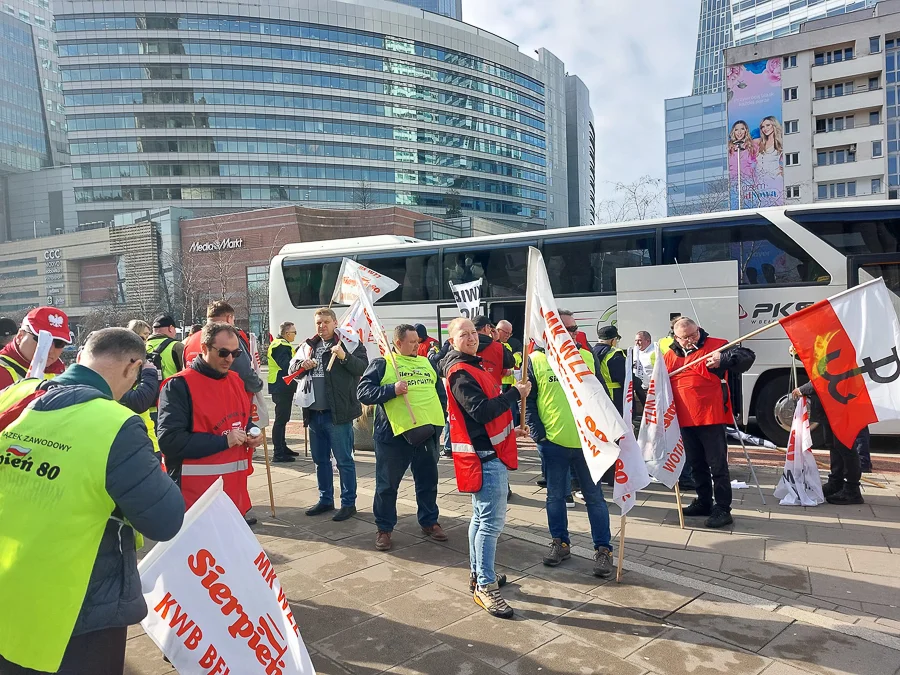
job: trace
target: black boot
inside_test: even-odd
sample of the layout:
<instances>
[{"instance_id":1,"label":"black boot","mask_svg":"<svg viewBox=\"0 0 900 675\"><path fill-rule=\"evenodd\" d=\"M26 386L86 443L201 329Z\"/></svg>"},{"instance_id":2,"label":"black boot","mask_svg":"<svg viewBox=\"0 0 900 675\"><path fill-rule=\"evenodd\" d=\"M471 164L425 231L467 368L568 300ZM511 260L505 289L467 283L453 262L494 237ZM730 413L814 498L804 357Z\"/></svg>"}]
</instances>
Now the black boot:
<instances>
[{"instance_id":1,"label":"black boot","mask_svg":"<svg viewBox=\"0 0 900 675\"><path fill-rule=\"evenodd\" d=\"M690 505L683 508L683 516L692 517L700 516L707 517L712 514L712 504L703 502L698 499L694 499Z\"/></svg>"},{"instance_id":2,"label":"black boot","mask_svg":"<svg viewBox=\"0 0 900 675\"><path fill-rule=\"evenodd\" d=\"M855 485L845 484L843 488L838 492L826 497L827 502L834 505L850 505L863 504L864 500L861 494L859 484Z\"/></svg>"},{"instance_id":3,"label":"black boot","mask_svg":"<svg viewBox=\"0 0 900 675\"><path fill-rule=\"evenodd\" d=\"M836 480L829 478L827 482L823 486L823 494L826 498L839 492L843 489L844 485L844 480Z\"/></svg>"}]
</instances>

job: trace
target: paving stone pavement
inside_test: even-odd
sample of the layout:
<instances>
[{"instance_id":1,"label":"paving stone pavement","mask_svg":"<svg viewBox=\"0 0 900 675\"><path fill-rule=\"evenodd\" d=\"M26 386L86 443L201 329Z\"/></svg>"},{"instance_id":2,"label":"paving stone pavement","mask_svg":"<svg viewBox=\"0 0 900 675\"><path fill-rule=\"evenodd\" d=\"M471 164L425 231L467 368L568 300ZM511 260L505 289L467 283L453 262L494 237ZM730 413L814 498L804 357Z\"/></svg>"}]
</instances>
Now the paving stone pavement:
<instances>
[{"instance_id":1,"label":"paving stone pavement","mask_svg":"<svg viewBox=\"0 0 900 675\"><path fill-rule=\"evenodd\" d=\"M540 562L548 541L543 491L535 485L541 469L533 446L523 445L518 472L511 473L512 499L498 549L498 569L510 577L504 595L517 612L514 621L495 620L475 605L468 591L467 529L471 498L457 493L450 460L439 463L441 523L451 539L443 545L426 539L417 525L414 486L407 474L398 495L398 521L391 552L375 552L371 505L374 492L374 455L363 451L356 454L359 478L357 516L344 523L333 523L328 515L309 518L302 512L317 500L314 465L303 454L302 428L291 422L288 441L302 455L294 464L273 466L272 473L278 520L270 518L265 470L259 452L250 490L260 522L253 529L276 568L318 673L389 673L441 675L603 673L607 675L757 675L849 674L860 675L900 675L900 473L877 473L869 476L885 488L866 487L864 506L780 507L770 493L778 476L777 461L757 468L767 504L754 489L735 491L734 525L722 531L707 531L701 520L687 519L685 530L679 528L674 495L658 485L645 490L626 521L625 572L621 584L591 576L592 545L583 503L568 511L574 556L557 568L546 568ZM126 672L131 675L174 673L138 626L129 632ZM743 454L733 456L732 478L748 480ZM622 523L614 506L610 521L616 538Z\"/></svg>"}]
</instances>

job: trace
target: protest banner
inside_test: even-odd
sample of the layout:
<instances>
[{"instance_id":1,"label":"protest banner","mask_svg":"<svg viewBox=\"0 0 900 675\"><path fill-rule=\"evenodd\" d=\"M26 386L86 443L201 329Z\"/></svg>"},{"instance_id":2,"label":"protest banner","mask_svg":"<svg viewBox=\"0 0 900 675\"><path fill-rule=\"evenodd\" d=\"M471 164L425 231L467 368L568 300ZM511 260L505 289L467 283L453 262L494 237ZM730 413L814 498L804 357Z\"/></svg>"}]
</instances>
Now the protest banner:
<instances>
[{"instance_id":1,"label":"protest banner","mask_svg":"<svg viewBox=\"0 0 900 675\"><path fill-rule=\"evenodd\" d=\"M365 267L354 261L345 257L342 262L335 288L332 295L331 304L350 304L359 297L359 289L364 287L368 289L370 296L374 302L384 295L398 288L400 283L369 268Z\"/></svg>"},{"instance_id":2,"label":"protest banner","mask_svg":"<svg viewBox=\"0 0 900 675\"><path fill-rule=\"evenodd\" d=\"M468 318L473 318L479 314L482 291L482 287L483 279L479 278L477 280L461 284L454 284L452 281L448 282L461 316Z\"/></svg>"},{"instance_id":3,"label":"protest banner","mask_svg":"<svg viewBox=\"0 0 900 675\"><path fill-rule=\"evenodd\" d=\"M314 675L314 670L286 595L279 582L272 564L230 498L224 493L220 477L187 512L181 531L172 540L157 544L138 566L148 614L141 624L148 636L163 652L180 675L238 674L243 675Z\"/></svg>"},{"instance_id":4,"label":"protest banner","mask_svg":"<svg viewBox=\"0 0 900 675\"><path fill-rule=\"evenodd\" d=\"M546 352L548 363L561 384L575 419L584 455L593 480L599 483L604 473L615 463L619 455L619 447L616 441L626 434L625 424L603 387L584 361L577 346L560 319L541 253L535 247L529 247L528 282L526 294L526 344L529 336Z\"/></svg>"},{"instance_id":5,"label":"protest banner","mask_svg":"<svg viewBox=\"0 0 900 675\"><path fill-rule=\"evenodd\" d=\"M812 443L808 407L805 397L801 397L797 402L793 416L783 473L774 491L774 496L780 499L780 505L817 506L825 501L817 464L812 452Z\"/></svg>"}]
</instances>

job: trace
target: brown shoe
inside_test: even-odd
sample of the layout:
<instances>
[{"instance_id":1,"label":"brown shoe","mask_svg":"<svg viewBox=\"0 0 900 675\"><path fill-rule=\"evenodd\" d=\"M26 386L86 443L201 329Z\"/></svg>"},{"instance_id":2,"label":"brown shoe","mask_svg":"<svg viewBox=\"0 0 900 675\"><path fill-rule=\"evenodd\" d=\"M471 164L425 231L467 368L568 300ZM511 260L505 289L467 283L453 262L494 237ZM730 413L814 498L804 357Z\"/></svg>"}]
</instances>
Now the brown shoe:
<instances>
[{"instance_id":1,"label":"brown shoe","mask_svg":"<svg viewBox=\"0 0 900 675\"><path fill-rule=\"evenodd\" d=\"M429 527L422 527L422 532L427 536L438 542L444 542L448 540L448 537L439 524L437 523Z\"/></svg>"},{"instance_id":2,"label":"brown shoe","mask_svg":"<svg viewBox=\"0 0 900 675\"><path fill-rule=\"evenodd\" d=\"M378 531L375 543L375 548L380 551L386 551L390 549L392 545L391 538L391 533L383 531Z\"/></svg>"}]
</instances>

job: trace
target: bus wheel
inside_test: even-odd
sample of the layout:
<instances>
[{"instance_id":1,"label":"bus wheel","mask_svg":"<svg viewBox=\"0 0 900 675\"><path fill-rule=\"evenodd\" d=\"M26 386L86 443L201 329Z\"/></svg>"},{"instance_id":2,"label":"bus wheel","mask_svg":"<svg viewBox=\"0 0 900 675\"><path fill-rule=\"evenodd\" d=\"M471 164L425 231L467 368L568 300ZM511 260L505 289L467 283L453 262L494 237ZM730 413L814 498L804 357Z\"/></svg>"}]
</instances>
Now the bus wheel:
<instances>
[{"instance_id":1,"label":"bus wheel","mask_svg":"<svg viewBox=\"0 0 900 675\"><path fill-rule=\"evenodd\" d=\"M775 407L780 398L788 392L789 379L787 374L773 378L765 384L758 394L755 407L755 413L756 421L764 436L780 447L785 447L789 438L789 432L781 427L775 415Z\"/></svg>"}]
</instances>

